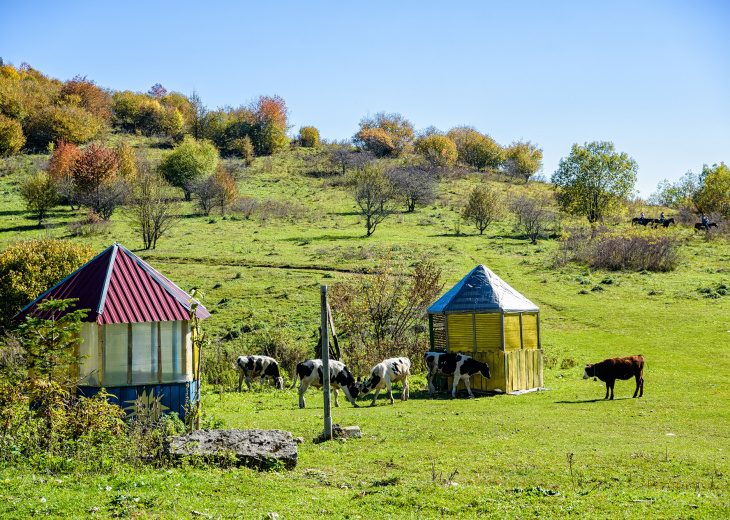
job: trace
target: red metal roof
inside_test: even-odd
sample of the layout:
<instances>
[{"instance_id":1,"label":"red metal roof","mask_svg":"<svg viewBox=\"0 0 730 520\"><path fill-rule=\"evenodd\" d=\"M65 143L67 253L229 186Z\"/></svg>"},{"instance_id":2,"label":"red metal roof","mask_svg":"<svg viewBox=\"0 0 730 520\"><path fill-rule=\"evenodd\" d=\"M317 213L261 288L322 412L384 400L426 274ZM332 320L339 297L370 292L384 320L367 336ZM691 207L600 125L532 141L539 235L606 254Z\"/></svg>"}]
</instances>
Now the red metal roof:
<instances>
[{"instance_id":1,"label":"red metal roof","mask_svg":"<svg viewBox=\"0 0 730 520\"><path fill-rule=\"evenodd\" d=\"M78 302L69 311L77 309L91 309L84 321L102 324L168 321L186 320L190 318L190 305L191 297L176 285L130 251L119 244L115 243L103 252L24 308L15 318L20 320L35 310L37 304L50 297L57 299L78 298ZM201 305L197 305L196 314L199 319L206 319L211 314Z\"/></svg>"}]
</instances>

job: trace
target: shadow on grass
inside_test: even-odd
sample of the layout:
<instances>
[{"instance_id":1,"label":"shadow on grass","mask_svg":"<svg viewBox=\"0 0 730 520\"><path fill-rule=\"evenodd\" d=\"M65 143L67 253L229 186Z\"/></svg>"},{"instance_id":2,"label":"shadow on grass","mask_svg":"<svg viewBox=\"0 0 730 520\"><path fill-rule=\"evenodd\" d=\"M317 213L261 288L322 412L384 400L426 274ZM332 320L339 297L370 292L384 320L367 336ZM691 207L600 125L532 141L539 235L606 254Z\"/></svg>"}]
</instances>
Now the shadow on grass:
<instances>
[{"instance_id":1,"label":"shadow on grass","mask_svg":"<svg viewBox=\"0 0 730 520\"><path fill-rule=\"evenodd\" d=\"M19 226L3 228L2 231L5 232L22 232L43 229L52 229L64 227L66 226L66 223L44 223L40 225L36 224L21 225Z\"/></svg>"},{"instance_id":2,"label":"shadow on grass","mask_svg":"<svg viewBox=\"0 0 730 520\"><path fill-rule=\"evenodd\" d=\"M579 400L569 401L556 401L555 404L576 404L593 403L607 401L605 402L610 402L611 400L603 398L598 398L594 399ZM614 398L613 401L617 401L630 400L633 398L629 397L625 397L623 398Z\"/></svg>"}]
</instances>

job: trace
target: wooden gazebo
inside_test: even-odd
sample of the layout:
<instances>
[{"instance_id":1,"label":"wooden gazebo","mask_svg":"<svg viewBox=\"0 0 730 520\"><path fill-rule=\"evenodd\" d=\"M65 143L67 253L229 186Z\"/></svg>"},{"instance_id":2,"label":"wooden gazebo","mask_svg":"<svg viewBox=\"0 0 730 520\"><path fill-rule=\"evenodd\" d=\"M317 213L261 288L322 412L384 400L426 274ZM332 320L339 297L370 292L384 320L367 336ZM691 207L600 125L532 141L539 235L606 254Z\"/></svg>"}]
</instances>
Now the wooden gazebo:
<instances>
[{"instance_id":1,"label":"wooden gazebo","mask_svg":"<svg viewBox=\"0 0 730 520\"><path fill-rule=\"evenodd\" d=\"M135 403L143 403L146 407L154 406L165 412L176 412L182 419L197 397L198 382L196 378L199 353L193 349L191 322L191 297L176 285L122 245L115 243L20 311L16 320L34 312L37 304L50 297L57 299L77 298L77 302L67 310L90 309L80 332L81 339L77 354L84 357L74 369L78 393L88 397L96 394L103 388L117 399L117 403L131 414L135 413ZM201 304L195 310L198 320L211 316Z\"/></svg>"}]
</instances>

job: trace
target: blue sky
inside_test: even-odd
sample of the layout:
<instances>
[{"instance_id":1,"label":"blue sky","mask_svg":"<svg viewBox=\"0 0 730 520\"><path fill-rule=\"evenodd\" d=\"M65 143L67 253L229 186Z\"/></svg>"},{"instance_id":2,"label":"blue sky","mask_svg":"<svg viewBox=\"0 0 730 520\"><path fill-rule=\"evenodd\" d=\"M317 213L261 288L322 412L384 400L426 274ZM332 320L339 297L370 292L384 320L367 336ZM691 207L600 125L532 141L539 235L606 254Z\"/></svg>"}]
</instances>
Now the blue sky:
<instances>
[{"instance_id":1,"label":"blue sky","mask_svg":"<svg viewBox=\"0 0 730 520\"><path fill-rule=\"evenodd\" d=\"M401 113L419 130L432 125L444 131L458 125L471 125L505 145L523 138L544 148L544 176L549 177L573 144L606 139L638 161L639 169L637 188L643 198L652 193L661 179L675 180L689 170L699 173L704 163L730 162L730 2L720 0L542 1L501 2L489 1L436 2L428 1L313 2L131 1L115 3L70 0L66 2L0 0L0 57L16 65L26 62L48 75L64 80L79 74L113 90L147 91L155 82L186 95L196 90L209 109L245 104L260 94L283 96L290 110L293 134L303 125L315 125L326 139L349 139L356 131L361 117L381 111Z\"/></svg>"}]
</instances>

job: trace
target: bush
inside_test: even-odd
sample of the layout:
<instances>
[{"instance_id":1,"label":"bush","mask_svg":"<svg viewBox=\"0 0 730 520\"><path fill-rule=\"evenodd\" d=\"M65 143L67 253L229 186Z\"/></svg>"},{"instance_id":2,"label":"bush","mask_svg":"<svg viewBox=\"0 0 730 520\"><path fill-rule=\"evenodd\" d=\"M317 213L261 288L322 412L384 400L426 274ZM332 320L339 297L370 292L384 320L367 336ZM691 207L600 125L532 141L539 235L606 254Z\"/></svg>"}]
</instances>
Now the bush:
<instances>
[{"instance_id":1,"label":"bush","mask_svg":"<svg viewBox=\"0 0 730 520\"><path fill-rule=\"evenodd\" d=\"M19 122L9 118L0 113L0 157L16 154L21 150L27 140L23 134L21 125Z\"/></svg>"},{"instance_id":2,"label":"bush","mask_svg":"<svg viewBox=\"0 0 730 520\"><path fill-rule=\"evenodd\" d=\"M0 253L0 292L3 296L0 300L0 328L9 328L13 316L40 294L50 288L93 257L94 253L92 249L66 241L46 238L46 239L23 241L8 247Z\"/></svg>"},{"instance_id":3,"label":"bush","mask_svg":"<svg viewBox=\"0 0 730 520\"><path fill-rule=\"evenodd\" d=\"M446 136L437 134L417 139L415 145L415 149L417 153L424 156L433 166L449 168L453 167L458 157L457 147L453 140Z\"/></svg>"},{"instance_id":4,"label":"bush","mask_svg":"<svg viewBox=\"0 0 730 520\"><path fill-rule=\"evenodd\" d=\"M56 206L59 201L58 191L56 185L48 173L39 170L36 174L21 181L20 192L28 210L37 216L39 226L49 210Z\"/></svg>"},{"instance_id":5,"label":"bush","mask_svg":"<svg viewBox=\"0 0 730 520\"><path fill-rule=\"evenodd\" d=\"M642 270L663 272L675 269L679 262L680 239L662 229L652 230L634 229L621 232L611 232L604 228L596 227L590 234L586 229L576 228L566 230L561 238L558 258L564 261L573 260L585 263L592 267L613 270Z\"/></svg>"},{"instance_id":6,"label":"bush","mask_svg":"<svg viewBox=\"0 0 730 520\"><path fill-rule=\"evenodd\" d=\"M74 106L65 105L63 106L51 106L43 108L32 114L26 130L29 145L37 149L45 149L49 143L55 143L61 140L76 144L86 143L96 137L104 127L104 121L82 108Z\"/></svg>"},{"instance_id":7,"label":"bush","mask_svg":"<svg viewBox=\"0 0 730 520\"><path fill-rule=\"evenodd\" d=\"M165 180L173 186L183 189L185 196L185 200L190 200L191 195L190 186L199 179L210 175L216 170L219 160L218 151L213 144L207 141L198 142L188 136L165 157L158 167L159 172Z\"/></svg>"},{"instance_id":8,"label":"bush","mask_svg":"<svg viewBox=\"0 0 730 520\"><path fill-rule=\"evenodd\" d=\"M319 146L320 142L320 138L319 131L314 127L310 126L300 127L299 138L302 147L315 147Z\"/></svg>"},{"instance_id":9,"label":"bush","mask_svg":"<svg viewBox=\"0 0 730 520\"><path fill-rule=\"evenodd\" d=\"M338 330L349 338L349 345L341 348L346 362L350 368L360 373L365 373L375 364L389 357L407 356L411 359L421 359L429 345L427 330L426 310L440 294L443 286L440 280L441 270L431 263L419 263L411 270L387 258L381 261L372 274L364 272L333 285L330 293L331 305Z\"/></svg>"},{"instance_id":10,"label":"bush","mask_svg":"<svg viewBox=\"0 0 730 520\"><path fill-rule=\"evenodd\" d=\"M89 211L84 219L68 223L67 226L68 231L71 236L93 236L105 234L111 229L111 222L100 217L92 211Z\"/></svg>"}]
</instances>

